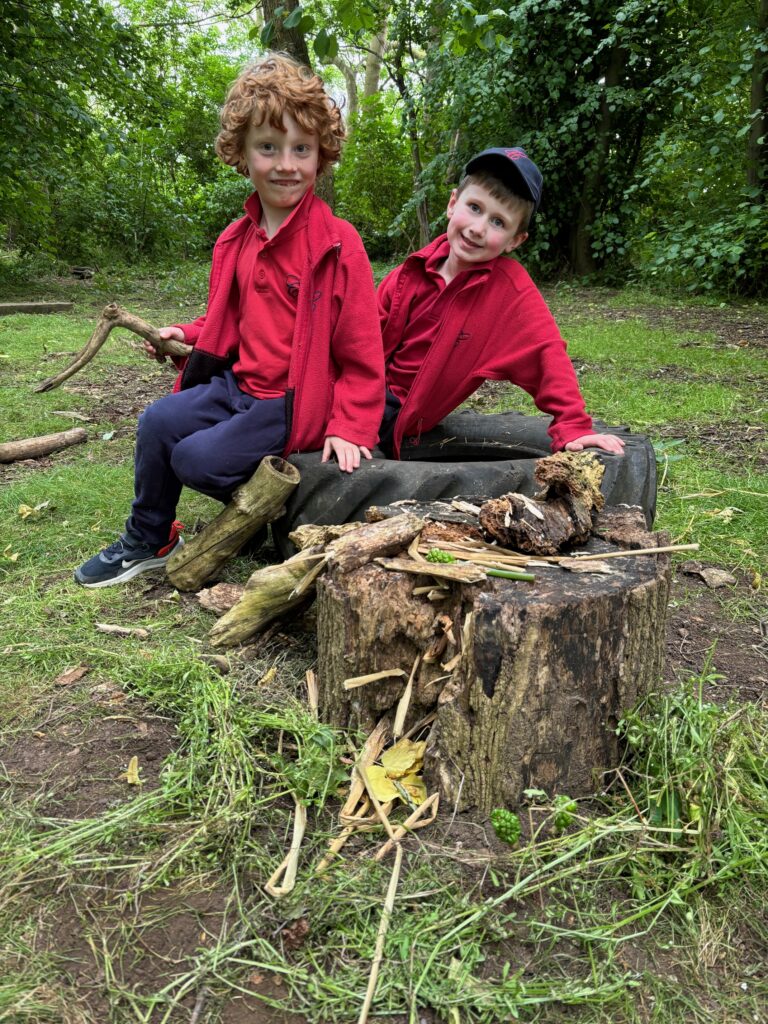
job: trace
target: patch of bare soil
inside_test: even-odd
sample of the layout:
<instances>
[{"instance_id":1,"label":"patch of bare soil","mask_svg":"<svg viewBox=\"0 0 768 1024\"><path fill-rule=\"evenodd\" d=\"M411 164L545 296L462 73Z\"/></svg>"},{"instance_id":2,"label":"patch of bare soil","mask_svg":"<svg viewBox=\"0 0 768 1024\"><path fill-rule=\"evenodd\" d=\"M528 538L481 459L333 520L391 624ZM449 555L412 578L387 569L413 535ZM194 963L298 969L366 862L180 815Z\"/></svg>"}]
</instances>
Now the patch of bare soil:
<instances>
[{"instance_id":1,"label":"patch of bare soil","mask_svg":"<svg viewBox=\"0 0 768 1024\"><path fill-rule=\"evenodd\" d=\"M711 660L711 673L720 677L707 682L704 688L705 698L721 704L731 699L761 703L768 708L768 610L745 582L729 591L729 597L738 596L755 612L744 620L731 621L717 595L723 592L710 590L702 579L678 573L673 586L666 636L666 679L670 684L700 674Z\"/></svg>"},{"instance_id":2,"label":"patch of bare soil","mask_svg":"<svg viewBox=\"0 0 768 1024\"><path fill-rule=\"evenodd\" d=\"M65 700L32 730L21 734L0 752L0 761L5 771L5 783L20 800L42 794L38 814L68 818L93 817L133 796L140 790L121 777L126 771L131 758L137 757L142 787L151 788L157 786L163 761L172 749L175 730L172 722L126 705L123 690L111 684L98 684L91 692L91 700L102 705L107 713L99 717L83 716L82 706L68 705Z\"/></svg>"},{"instance_id":3,"label":"patch of bare soil","mask_svg":"<svg viewBox=\"0 0 768 1024\"><path fill-rule=\"evenodd\" d=\"M108 377L100 372L89 371L90 367L61 386L62 390L87 398L91 409L90 415L96 421L117 423L126 419L134 421L144 408L157 399L171 392L175 378L174 369L161 368L137 354L137 366L110 366ZM135 426L133 422L129 425L131 432Z\"/></svg>"}]
</instances>

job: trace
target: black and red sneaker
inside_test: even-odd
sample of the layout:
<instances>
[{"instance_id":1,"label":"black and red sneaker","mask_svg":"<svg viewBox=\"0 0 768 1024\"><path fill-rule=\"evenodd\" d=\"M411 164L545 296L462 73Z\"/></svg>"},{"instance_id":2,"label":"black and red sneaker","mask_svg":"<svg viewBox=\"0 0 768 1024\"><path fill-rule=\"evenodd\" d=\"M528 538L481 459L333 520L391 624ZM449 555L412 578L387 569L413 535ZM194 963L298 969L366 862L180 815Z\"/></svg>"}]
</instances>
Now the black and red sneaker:
<instances>
[{"instance_id":1,"label":"black and red sneaker","mask_svg":"<svg viewBox=\"0 0 768 1024\"><path fill-rule=\"evenodd\" d=\"M146 571L164 567L175 550L185 544L180 533L184 525L175 520L171 528L168 542L158 548L140 541L127 532L106 548L91 558L73 572L75 580L82 585L89 588L99 588L123 583Z\"/></svg>"}]
</instances>

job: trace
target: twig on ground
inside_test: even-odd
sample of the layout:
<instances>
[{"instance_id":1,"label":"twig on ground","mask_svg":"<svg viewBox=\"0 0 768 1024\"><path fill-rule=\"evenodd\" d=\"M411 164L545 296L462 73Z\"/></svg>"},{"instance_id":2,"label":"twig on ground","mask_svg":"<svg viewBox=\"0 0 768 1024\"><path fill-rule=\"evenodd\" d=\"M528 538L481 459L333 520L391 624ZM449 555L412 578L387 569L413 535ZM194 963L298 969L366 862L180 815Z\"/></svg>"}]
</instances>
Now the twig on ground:
<instances>
[{"instance_id":1,"label":"twig on ground","mask_svg":"<svg viewBox=\"0 0 768 1024\"><path fill-rule=\"evenodd\" d=\"M422 827L432 823L436 819L439 802L439 793L434 793L421 803L395 831L393 836L382 845L374 856L374 861L381 861L395 844L399 846L399 841L412 829L417 826ZM427 813L431 811L431 815L428 819L420 821Z\"/></svg>"},{"instance_id":2,"label":"twig on ground","mask_svg":"<svg viewBox=\"0 0 768 1024\"><path fill-rule=\"evenodd\" d=\"M376 988L379 970L383 957L384 944L394 906L394 902L401 869L403 852L402 847L397 843L396 857L382 912L365 1000L357 1024L366 1024Z\"/></svg>"},{"instance_id":3,"label":"twig on ground","mask_svg":"<svg viewBox=\"0 0 768 1024\"><path fill-rule=\"evenodd\" d=\"M295 799L294 824L291 846L287 855L265 885L265 891L274 898L279 898L291 892L294 887L297 873L300 849L306 827L307 819L306 807L299 801ZM278 884L282 876L282 884Z\"/></svg>"}]
</instances>

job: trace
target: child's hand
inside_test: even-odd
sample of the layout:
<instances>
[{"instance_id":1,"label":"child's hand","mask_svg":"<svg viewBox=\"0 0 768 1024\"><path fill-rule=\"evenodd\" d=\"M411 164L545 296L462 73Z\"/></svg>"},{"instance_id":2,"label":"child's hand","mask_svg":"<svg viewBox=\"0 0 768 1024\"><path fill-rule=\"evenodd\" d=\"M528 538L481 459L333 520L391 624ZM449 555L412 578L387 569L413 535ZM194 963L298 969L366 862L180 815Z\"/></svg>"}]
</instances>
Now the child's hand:
<instances>
[{"instance_id":1,"label":"child's hand","mask_svg":"<svg viewBox=\"0 0 768 1024\"><path fill-rule=\"evenodd\" d=\"M361 454L367 460L373 459L371 453L366 447L356 445L337 436L328 436L325 440L321 462L327 462L335 455L340 470L351 473L355 469L359 467Z\"/></svg>"},{"instance_id":2,"label":"child's hand","mask_svg":"<svg viewBox=\"0 0 768 1024\"><path fill-rule=\"evenodd\" d=\"M565 450L575 452L584 450L585 448L592 447L598 448L614 454L623 455L625 444L621 438L610 434L587 434L572 440L565 445Z\"/></svg>"},{"instance_id":3,"label":"child's hand","mask_svg":"<svg viewBox=\"0 0 768 1024\"><path fill-rule=\"evenodd\" d=\"M163 327L158 332L161 338L165 340L171 339L183 342L185 341L185 336L182 329L177 327ZM144 340L143 344L145 352L148 358L159 359L158 350L148 340Z\"/></svg>"}]
</instances>

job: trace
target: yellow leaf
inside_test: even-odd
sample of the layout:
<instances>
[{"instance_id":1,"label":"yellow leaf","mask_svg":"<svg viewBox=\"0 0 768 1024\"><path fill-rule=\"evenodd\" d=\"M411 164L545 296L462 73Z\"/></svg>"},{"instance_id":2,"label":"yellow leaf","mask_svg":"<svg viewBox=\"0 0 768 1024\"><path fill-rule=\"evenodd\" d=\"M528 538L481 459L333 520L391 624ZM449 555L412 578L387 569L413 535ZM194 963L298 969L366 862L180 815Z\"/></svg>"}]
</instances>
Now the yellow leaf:
<instances>
[{"instance_id":1,"label":"yellow leaf","mask_svg":"<svg viewBox=\"0 0 768 1024\"><path fill-rule=\"evenodd\" d=\"M30 506L25 504L21 504L18 508L18 513L21 518L25 519L35 514L35 509Z\"/></svg>"},{"instance_id":2,"label":"yellow leaf","mask_svg":"<svg viewBox=\"0 0 768 1024\"><path fill-rule=\"evenodd\" d=\"M399 794L391 779L387 778L386 769L379 765L369 765L365 770L365 773L371 788L375 796L381 803L385 803L391 800L399 799Z\"/></svg>"},{"instance_id":3,"label":"yellow leaf","mask_svg":"<svg viewBox=\"0 0 768 1024\"><path fill-rule=\"evenodd\" d=\"M118 777L119 780L124 780L130 785L141 785L142 781L140 778L140 770L137 756L132 756L129 762L127 770Z\"/></svg>"},{"instance_id":4,"label":"yellow leaf","mask_svg":"<svg viewBox=\"0 0 768 1024\"><path fill-rule=\"evenodd\" d=\"M3 552L3 557L7 560L12 562L16 562L19 557L19 552L12 552L12 545L8 544Z\"/></svg>"},{"instance_id":5,"label":"yellow leaf","mask_svg":"<svg viewBox=\"0 0 768 1024\"><path fill-rule=\"evenodd\" d=\"M421 776L414 773L399 780L403 787L416 802L420 804L427 798L427 793L426 786Z\"/></svg>"},{"instance_id":6,"label":"yellow leaf","mask_svg":"<svg viewBox=\"0 0 768 1024\"><path fill-rule=\"evenodd\" d=\"M276 675L276 666L273 664L261 678L258 683L258 685L264 686L268 685L273 682Z\"/></svg>"},{"instance_id":7,"label":"yellow leaf","mask_svg":"<svg viewBox=\"0 0 768 1024\"><path fill-rule=\"evenodd\" d=\"M412 771L423 762L424 753L426 745L426 741L413 742L406 738L403 738L383 753L380 760L390 778L400 778Z\"/></svg>"}]
</instances>

